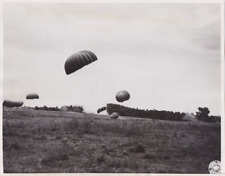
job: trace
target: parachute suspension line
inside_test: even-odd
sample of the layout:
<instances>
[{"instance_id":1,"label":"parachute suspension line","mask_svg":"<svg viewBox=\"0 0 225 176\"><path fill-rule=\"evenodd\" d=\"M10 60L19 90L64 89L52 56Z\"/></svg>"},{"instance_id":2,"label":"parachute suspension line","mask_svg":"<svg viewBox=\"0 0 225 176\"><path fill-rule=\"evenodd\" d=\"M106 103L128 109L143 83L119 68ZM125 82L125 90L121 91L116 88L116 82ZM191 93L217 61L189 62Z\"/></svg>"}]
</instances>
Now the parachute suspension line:
<instances>
[{"instance_id":1,"label":"parachute suspension line","mask_svg":"<svg viewBox=\"0 0 225 176\"><path fill-rule=\"evenodd\" d=\"M32 109L32 106L30 110L31 110L31 117L34 117Z\"/></svg>"},{"instance_id":2,"label":"parachute suspension line","mask_svg":"<svg viewBox=\"0 0 225 176\"><path fill-rule=\"evenodd\" d=\"M30 110L31 117L35 116L33 114L32 108L34 108L30 106L32 105L29 105L28 108L28 113Z\"/></svg>"},{"instance_id":3,"label":"parachute suspension line","mask_svg":"<svg viewBox=\"0 0 225 176\"><path fill-rule=\"evenodd\" d=\"M98 70L99 70L98 64L96 64L96 75L95 73L96 81L96 87L97 95L97 99L98 105L100 101L99 92L99 74Z\"/></svg>"},{"instance_id":4,"label":"parachute suspension line","mask_svg":"<svg viewBox=\"0 0 225 176\"><path fill-rule=\"evenodd\" d=\"M89 98L93 101L94 98L94 103L96 103L96 98L94 94L92 93L91 92L86 86L84 82L82 81L81 83L79 80L80 84L79 83L80 87L84 89L87 94L88 92L88 95L92 98Z\"/></svg>"}]
</instances>

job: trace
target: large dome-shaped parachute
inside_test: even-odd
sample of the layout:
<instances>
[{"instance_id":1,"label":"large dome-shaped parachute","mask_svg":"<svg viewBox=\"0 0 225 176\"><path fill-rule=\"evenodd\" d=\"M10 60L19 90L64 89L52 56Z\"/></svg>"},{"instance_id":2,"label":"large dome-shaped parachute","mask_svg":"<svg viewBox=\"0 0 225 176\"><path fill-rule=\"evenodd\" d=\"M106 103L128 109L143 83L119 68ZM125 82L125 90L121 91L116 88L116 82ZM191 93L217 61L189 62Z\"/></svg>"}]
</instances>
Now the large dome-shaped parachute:
<instances>
[{"instance_id":1,"label":"large dome-shaped parachute","mask_svg":"<svg viewBox=\"0 0 225 176\"><path fill-rule=\"evenodd\" d=\"M16 101L4 100L3 102L3 106L8 107L20 107L24 104L23 103L22 101Z\"/></svg>"},{"instance_id":2,"label":"large dome-shaped parachute","mask_svg":"<svg viewBox=\"0 0 225 176\"><path fill-rule=\"evenodd\" d=\"M126 91L119 91L116 95L116 100L119 102L123 102L124 101L129 100L130 96L130 94Z\"/></svg>"},{"instance_id":3,"label":"large dome-shaped parachute","mask_svg":"<svg viewBox=\"0 0 225 176\"><path fill-rule=\"evenodd\" d=\"M97 58L95 54L93 52L89 51L80 51L76 53L75 53L68 58L65 63L64 68L65 66L65 71L67 75L72 73L91 63L97 60Z\"/></svg>"},{"instance_id":4,"label":"large dome-shaped parachute","mask_svg":"<svg viewBox=\"0 0 225 176\"><path fill-rule=\"evenodd\" d=\"M26 99L39 99L39 95L35 93L31 93L32 94L28 94L26 97Z\"/></svg>"}]
</instances>

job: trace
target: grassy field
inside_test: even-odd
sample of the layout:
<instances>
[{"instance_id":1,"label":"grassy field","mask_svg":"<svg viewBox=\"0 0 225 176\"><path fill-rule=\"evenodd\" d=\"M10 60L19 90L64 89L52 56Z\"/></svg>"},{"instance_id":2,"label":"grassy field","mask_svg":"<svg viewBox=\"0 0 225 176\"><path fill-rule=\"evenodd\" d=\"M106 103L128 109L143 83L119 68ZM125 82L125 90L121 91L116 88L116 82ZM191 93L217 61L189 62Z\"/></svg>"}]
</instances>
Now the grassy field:
<instances>
[{"instance_id":1,"label":"grassy field","mask_svg":"<svg viewBox=\"0 0 225 176\"><path fill-rule=\"evenodd\" d=\"M140 119L125 118L111 119L106 115L101 115L81 113L58 112L35 110L28 110L17 108L13 108L3 112L3 152L4 172L7 173L208 173L208 165L213 160L220 160L220 137L220 124L199 122L180 122ZM31 117L32 113L36 117Z\"/></svg>"}]
</instances>

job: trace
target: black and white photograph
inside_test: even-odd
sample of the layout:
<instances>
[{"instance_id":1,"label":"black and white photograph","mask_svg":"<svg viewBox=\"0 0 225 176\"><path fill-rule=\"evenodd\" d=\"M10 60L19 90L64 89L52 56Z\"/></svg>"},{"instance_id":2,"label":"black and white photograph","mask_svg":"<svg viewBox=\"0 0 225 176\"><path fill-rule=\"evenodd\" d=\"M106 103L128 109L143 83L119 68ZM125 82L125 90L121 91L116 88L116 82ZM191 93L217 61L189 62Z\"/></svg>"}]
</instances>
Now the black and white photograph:
<instances>
[{"instance_id":1,"label":"black and white photograph","mask_svg":"<svg viewBox=\"0 0 225 176\"><path fill-rule=\"evenodd\" d=\"M224 97L222 86L222 44L222 9L223 3L210 1L194 2L166 2L162 3L125 1L117 2L108 1L62 2L29 2L2 2L2 34L3 39L2 70L2 123L3 173L48 173L125 173L202 174L221 173L221 121L223 108L222 101Z\"/></svg>"}]
</instances>

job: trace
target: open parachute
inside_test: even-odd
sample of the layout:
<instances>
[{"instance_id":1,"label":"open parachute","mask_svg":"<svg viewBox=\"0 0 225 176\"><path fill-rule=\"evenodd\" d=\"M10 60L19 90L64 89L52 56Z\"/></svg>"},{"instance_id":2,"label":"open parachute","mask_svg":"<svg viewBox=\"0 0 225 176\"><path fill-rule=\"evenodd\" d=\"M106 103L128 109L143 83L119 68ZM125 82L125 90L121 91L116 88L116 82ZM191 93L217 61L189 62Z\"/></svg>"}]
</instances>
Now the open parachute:
<instances>
[{"instance_id":1,"label":"open parachute","mask_svg":"<svg viewBox=\"0 0 225 176\"><path fill-rule=\"evenodd\" d=\"M97 58L95 54L93 52L89 51L80 51L76 53L75 53L69 57L66 61L64 66L66 74L68 75L74 72L91 63L97 60Z\"/></svg>"},{"instance_id":2,"label":"open parachute","mask_svg":"<svg viewBox=\"0 0 225 176\"><path fill-rule=\"evenodd\" d=\"M98 109L97 112L98 113L99 113L106 110L108 108L104 107L102 107Z\"/></svg>"},{"instance_id":3,"label":"open parachute","mask_svg":"<svg viewBox=\"0 0 225 176\"><path fill-rule=\"evenodd\" d=\"M39 95L35 93L31 93L32 94L28 94L26 97L26 99L39 99Z\"/></svg>"},{"instance_id":4,"label":"open parachute","mask_svg":"<svg viewBox=\"0 0 225 176\"><path fill-rule=\"evenodd\" d=\"M116 119L120 116L119 115L117 112L113 112L110 116L111 118Z\"/></svg>"},{"instance_id":5,"label":"open parachute","mask_svg":"<svg viewBox=\"0 0 225 176\"><path fill-rule=\"evenodd\" d=\"M3 106L8 107L20 107L24 104L23 103L22 101L16 101L4 100L3 102Z\"/></svg>"},{"instance_id":6,"label":"open parachute","mask_svg":"<svg viewBox=\"0 0 225 176\"><path fill-rule=\"evenodd\" d=\"M119 102L121 102L129 100L130 96L130 94L126 91L119 91L116 95L116 100Z\"/></svg>"}]
</instances>

